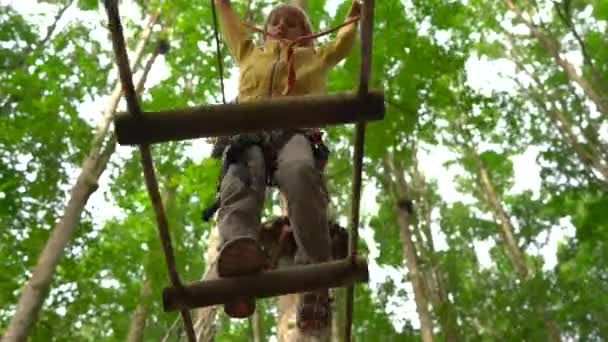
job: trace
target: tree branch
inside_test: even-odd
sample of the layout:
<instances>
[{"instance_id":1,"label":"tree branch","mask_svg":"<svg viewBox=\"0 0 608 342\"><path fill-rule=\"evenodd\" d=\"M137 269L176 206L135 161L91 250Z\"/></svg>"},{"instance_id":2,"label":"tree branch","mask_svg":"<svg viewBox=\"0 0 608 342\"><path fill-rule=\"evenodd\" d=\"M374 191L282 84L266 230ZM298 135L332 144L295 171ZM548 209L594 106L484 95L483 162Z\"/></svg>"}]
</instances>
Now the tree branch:
<instances>
[{"instance_id":1,"label":"tree branch","mask_svg":"<svg viewBox=\"0 0 608 342\"><path fill-rule=\"evenodd\" d=\"M56 15L52 24L48 27L47 28L45 37L38 43L36 49L43 47L49 41L53 34L56 28L58 23L63 16L67 9L73 4L74 0L70 0L61 8L60 9Z\"/></svg>"},{"instance_id":2,"label":"tree branch","mask_svg":"<svg viewBox=\"0 0 608 342\"><path fill-rule=\"evenodd\" d=\"M570 81L574 82L580 86L588 97L596 106L599 112L608 115L608 99L604 96L596 91L593 85L588 82L584 77L577 72L575 67L568 61L560 56L560 52L559 43L552 37L547 36L545 33L524 17L522 11L514 4L512 0L503 0L507 5L528 28L533 36L537 39L552 57L556 63L561 67L568 77Z\"/></svg>"},{"instance_id":3,"label":"tree branch","mask_svg":"<svg viewBox=\"0 0 608 342\"><path fill-rule=\"evenodd\" d=\"M596 67L595 64L589 54L586 45L577 30L572 20L571 14L567 12L566 8L562 11L560 4L556 1L553 1L554 7L559 17L562 21L570 30L573 35L580 46L584 64L588 66L591 70L593 76L597 86L601 88L605 93L605 83L600 72ZM564 4L569 4L571 0L565 0Z\"/></svg>"}]
</instances>

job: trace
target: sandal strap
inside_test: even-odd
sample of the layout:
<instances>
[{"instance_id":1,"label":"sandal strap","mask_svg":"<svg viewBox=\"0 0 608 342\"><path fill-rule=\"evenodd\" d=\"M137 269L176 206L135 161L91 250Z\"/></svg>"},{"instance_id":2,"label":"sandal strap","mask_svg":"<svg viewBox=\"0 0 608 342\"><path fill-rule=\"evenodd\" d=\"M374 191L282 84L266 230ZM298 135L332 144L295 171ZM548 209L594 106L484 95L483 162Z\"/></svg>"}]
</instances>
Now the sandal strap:
<instances>
[{"instance_id":1,"label":"sandal strap","mask_svg":"<svg viewBox=\"0 0 608 342\"><path fill-rule=\"evenodd\" d=\"M330 307L331 300L328 295L327 291L320 291L316 292L309 292L301 295L298 308L297 323L298 327L302 330L314 330L326 327L329 323Z\"/></svg>"}]
</instances>

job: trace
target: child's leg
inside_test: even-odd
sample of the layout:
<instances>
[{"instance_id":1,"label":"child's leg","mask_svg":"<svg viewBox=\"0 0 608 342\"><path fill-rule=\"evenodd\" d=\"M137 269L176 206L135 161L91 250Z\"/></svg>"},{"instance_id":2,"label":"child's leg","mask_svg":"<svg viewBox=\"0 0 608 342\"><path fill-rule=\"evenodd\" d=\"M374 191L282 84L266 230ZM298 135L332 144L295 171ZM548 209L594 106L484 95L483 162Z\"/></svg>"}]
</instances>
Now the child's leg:
<instances>
[{"instance_id":1,"label":"child's leg","mask_svg":"<svg viewBox=\"0 0 608 342\"><path fill-rule=\"evenodd\" d=\"M220 233L221 247L217 261L217 274L222 277L238 276L254 274L260 272L265 268L267 261L258 243L261 211L263 207L265 188L265 167L263 155L260 147L252 146L245 151L238 162L230 165L220 187L220 207L218 213L217 225ZM236 298L233 302L227 304L223 307L227 314L232 317L242 318L251 315L255 309L255 298Z\"/></svg>"},{"instance_id":2,"label":"child's leg","mask_svg":"<svg viewBox=\"0 0 608 342\"><path fill-rule=\"evenodd\" d=\"M220 188L220 207L218 211L217 223L219 230L222 245L233 239L246 236L257 240L265 194L265 169L264 158L261 147L254 145L244 151L238 162L231 164L222 181Z\"/></svg>"},{"instance_id":3,"label":"child's leg","mask_svg":"<svg viewBox=\"0 0 608 342\"><path fill-rule=\"evenodd\" d=\"M327 200L320 172L316 167L312 149L309 141L305 136L297 134L293 136L279 152L277 159L277 170L275 174L276 181L280 189L284 194L288 203L288 214L298 249L295 260L298 264L323 262L331 259L331 253L329 229L327 219ZM329 320L329 302L328 289L300 294L298 302L297 319L297 326L307 333L327 327Z\"/></svg>"},{"instance_id":4,"label":"child's leg","mask_svg":"<svg viewBox=\"0 0 608 342\"><path fill-rule=\"evenodd\" d=\"M277 170L275 174L275 179L281 192L286 196L288 207L288 214L298 248L295 261L299 264L324 262L331 258L330 239L327 218L327 200L320 172L316 167L314 158L309 140L305 136L297 134L290 139L279 152L277 158Z\"/></svg>"}]
</instances>

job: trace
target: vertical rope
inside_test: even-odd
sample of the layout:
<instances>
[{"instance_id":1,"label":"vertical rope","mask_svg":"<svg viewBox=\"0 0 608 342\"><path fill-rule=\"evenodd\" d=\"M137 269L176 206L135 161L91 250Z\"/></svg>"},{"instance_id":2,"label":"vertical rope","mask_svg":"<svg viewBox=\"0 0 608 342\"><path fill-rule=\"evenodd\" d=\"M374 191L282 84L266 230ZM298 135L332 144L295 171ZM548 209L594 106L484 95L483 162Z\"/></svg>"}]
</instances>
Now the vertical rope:
<instances>
[{"instance_id":1,"label":"vertical rope","mask_svg":"<svg viewBox=\"0 0 608 342\"><path fill-rule=\"evenodd\" d=\"M149 145L145 144L139 146L146 187L154 209L159 234L163 248L169 275L171 282L174 287L182 287L176 268L174 254L172 247L168 223L161 198L150 152ZM132 78L132 72L129 65L118 7L117 0L104 0L104 4L108 15L109 27L112 34L112 41L120 78L127 103L128 111L135 116L141 116L141 110L139 106ZM181 315L184 322L186 332L190 342L196 342L190 311L182 310Z\"/></svg>"},{"instance_id":2,"label":"vertical rope","mask_svg":"<svg viewBox=\"0 0 608 342\"><path fill-rule=\"evenodd\" d=\"M356 132L354 156L353 181L352 179L353 189L351 215L351 231L349 245L349 257L354 265L358 252L358 245L359 233L358 235L360 205L362 170L362 161L364 141L365 123L357 123L356 128ZM345 341L351 341L351 335L354 301L354 285L347 287L346 314Z\"/></svg>"},{"instance_id":3,"label":"vertical rope","mask_svg":"<svg viewBox=\"0 0 608 342\"><path fill-rule=\"evenodd\" d=\"M359 94L362 96L368 94L369 81L372 65L372 50L373 30L374 8L374 0L364 0L362 11L361 44L361 52L360 73Z\"/></svg>"},{"instance_id":4,"label":"vertical rope","mask_svg":"<svg viewBox=\"0 0 608 342\"><path fill-rule=\"evenodd\" d=\"M119 16L118 8L118 4L116 0L104 0L104 4L107 12L109 21L108 25L112 35L112 43L116 61L119 71L119 77L126 100L128 111L135 116L140 116L140 108L138 103L132 78L132 72L130 68L124 40L123 31Z\"/></svg>"},{"instance_id":5,"label":"vertical rope","mask_svg":"<svg viewBox=\"0 0 608 342\"><path fill-rule=\"evenodd\" d=\"M214 35L216 46L216 54L218 66L218 70L220 79L220 83L222 94L222 100L224 104L226 104L225 91L224 85L223 64L218 31L218 23L215 2L215 0L210 0L211 4L213 20Z\"/></svg>"},{"instance_id":6,"label":"vertical rope","mask_svg":"<svg viewBox=\"0 0 608 342\"><path fill-rule=\"evenodd\" d=\"M353 193L351 210L351 234L349 244L349 256L354 264L358 253L358 244L359 237L358 230L360 222L360 205L361 191L362 169L362 161L364 152L365 122L358 122L356 125L354 154L354 163L352 181ZM372 47L372 37L374 6L374 0L365 0L363 4L362 13L361 42L361 51L360 80L358 92L360 97L364 97L368 95L369 85L369 79L371 71ZM354 300L354 285L347 287L345 334L345 341L351 341L352 335L352 327Z\"/></svg>"}]
</instances>

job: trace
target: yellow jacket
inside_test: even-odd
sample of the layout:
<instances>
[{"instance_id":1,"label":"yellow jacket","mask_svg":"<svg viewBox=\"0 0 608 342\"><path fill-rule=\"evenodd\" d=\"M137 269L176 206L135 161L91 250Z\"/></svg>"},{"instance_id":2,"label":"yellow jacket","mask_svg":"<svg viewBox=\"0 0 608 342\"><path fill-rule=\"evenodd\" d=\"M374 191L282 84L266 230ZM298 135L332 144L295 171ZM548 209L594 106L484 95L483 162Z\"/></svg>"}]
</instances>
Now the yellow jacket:
<instances>
[{"instance_id":1,"label":"yellow jacket","mask_svg":"<svg viewBox=\"0 0 608 342\"><path fill-rule=\"evenodd\" d=\"M287 45L277 40L266 40L263 45L258 47L242 25L239 18L232 12L230 8L220 7L219 11L222 22L222 31L225 42L235 58L240 73L239 84L239 102L245 102L272 96L280 96L287 87L288 70L287 57ZM356 24L354 23L341 28L334 39L319 47L294 47L293 64L296 77L295 84L288 95L299 95L325 93L326 79L328 71L348 55L352 49L356 35Z\"/></svg>"}]
</instances>

